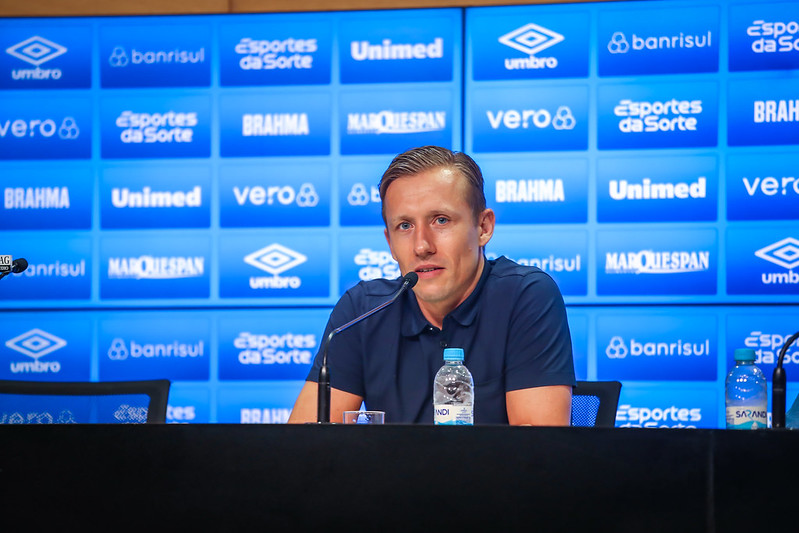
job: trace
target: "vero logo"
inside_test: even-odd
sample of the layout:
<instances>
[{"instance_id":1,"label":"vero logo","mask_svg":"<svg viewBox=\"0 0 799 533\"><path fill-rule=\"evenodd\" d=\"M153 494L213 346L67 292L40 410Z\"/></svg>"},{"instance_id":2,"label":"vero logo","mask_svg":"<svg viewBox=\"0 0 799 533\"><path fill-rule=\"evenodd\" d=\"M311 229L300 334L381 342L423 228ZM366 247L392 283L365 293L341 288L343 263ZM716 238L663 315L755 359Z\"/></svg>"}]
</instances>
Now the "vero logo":
<instances>
[{"instance_id":1,"label":"vero logo","mask_svg":"<svg viewBox=\"0 0 799 533\"><path fill-rule=\"evenodd\" d=\"M276 276L307 261L307 257L304 255L279 244L272 244L268 246L250 254L243 258L245 262L259 269Z\"/></svg>"},{"instance_id":2,"label":"vero logo","mask_svg":"<svg viewBox=\"0 0 799 533\"><path fill-rule=\"evenodd\" d=\"M67 345L66 341L54 335L37 328L36 328L7 341L5 345L11 349L38 360L38 358L53 352Z\"/></svg>"}]
</instances>

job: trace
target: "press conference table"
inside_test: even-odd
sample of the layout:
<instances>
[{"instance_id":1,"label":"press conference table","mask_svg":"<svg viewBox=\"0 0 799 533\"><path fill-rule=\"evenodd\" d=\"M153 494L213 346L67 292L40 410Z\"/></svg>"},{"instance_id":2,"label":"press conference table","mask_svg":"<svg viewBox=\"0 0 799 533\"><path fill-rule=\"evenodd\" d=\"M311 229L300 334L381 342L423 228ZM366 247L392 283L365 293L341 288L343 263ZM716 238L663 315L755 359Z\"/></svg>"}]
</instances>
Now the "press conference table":
<instances>
[{"instance_id":1,"label":"press conference table","mask_svg":"<svg viewBox=\"0 0 799 533\"><path fill-rule=\"evenodd\" d=\"M563 531L668 532L774 530L764 525L781 513L794 514L799 493L799 431L779 430L740 432L722 430L595 428L476 427L210 424L206 425L123 425L0 426L0 525L7 532L14 521L29 531L68 523L81 530L129 530L136 528L182 531L294 531L342 528L346 531Z\"/></svg>"}]
</instances>

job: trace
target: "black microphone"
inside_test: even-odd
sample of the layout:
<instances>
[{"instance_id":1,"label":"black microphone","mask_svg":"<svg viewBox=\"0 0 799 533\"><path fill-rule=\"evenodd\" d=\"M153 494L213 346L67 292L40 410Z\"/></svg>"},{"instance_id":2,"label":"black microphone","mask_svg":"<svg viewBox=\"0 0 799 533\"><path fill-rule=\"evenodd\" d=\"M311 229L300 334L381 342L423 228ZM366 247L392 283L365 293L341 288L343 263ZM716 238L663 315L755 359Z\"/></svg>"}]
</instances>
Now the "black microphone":
<instances>
[{"instance_id":1,"label":"black microphone","mask_svg":"<svg viewBox=\"0 0 799 533\"><path fill-rule=\"evenodd\" d=\"M347 323L339 327L332 330L327 337L323 349L323 354L321 367L319 372L318 385L318 400L317 423L330 423L330 374L327 362L327 355L328 347L333 337L344 330L378 312L393 303L402 293L411 288L418 282L418 275L414 272L409 272L404 276L402 285L392 298L369 311L359 316Z\"/></svg>"},{"instance_id":2,"label":"black microphone","mask_svg":"<svg viewBox=\"0 0 799 533\"><path fill-rule=\"evenodd\" d=\"M772 428L785 428L786 404L786 375L783 366L783 361L786 353L789 347L799 336L799 332L795 332L783 345L779 353L778 362L773 372L772 381Z\"/></svg>"},{"instance_id":3,"label":"black microphone","mask_svg":"<svg viewBox=\"0 0 799 533\"><path fill-rule=\"evenodd\" d=\"M20 258L13 260L10 271L0 273L0 280L6 276L11 273L20 273L26 270L28 266L27 260L23 258Z\"/></svg>"}]
</instances>

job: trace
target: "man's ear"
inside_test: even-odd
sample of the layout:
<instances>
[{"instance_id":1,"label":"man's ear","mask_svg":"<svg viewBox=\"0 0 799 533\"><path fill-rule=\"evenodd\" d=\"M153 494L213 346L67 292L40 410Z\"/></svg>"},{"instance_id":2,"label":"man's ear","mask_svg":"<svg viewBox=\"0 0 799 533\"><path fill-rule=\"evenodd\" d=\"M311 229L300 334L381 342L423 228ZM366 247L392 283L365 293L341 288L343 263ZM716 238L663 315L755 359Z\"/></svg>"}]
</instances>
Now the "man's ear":
<instances>
[{"instance_id":1,"label":"man's ear","mask_svg":"<svg viewBox=\"0 0 799 533\"><path fill-rule=\"evenodd\" d=\"M492 238L495 226L495 214L492 209L486 208L480 215L478 220L479 238L479 243L481 247L484 247L490 240Z\"/></svg>"}]
</instances>

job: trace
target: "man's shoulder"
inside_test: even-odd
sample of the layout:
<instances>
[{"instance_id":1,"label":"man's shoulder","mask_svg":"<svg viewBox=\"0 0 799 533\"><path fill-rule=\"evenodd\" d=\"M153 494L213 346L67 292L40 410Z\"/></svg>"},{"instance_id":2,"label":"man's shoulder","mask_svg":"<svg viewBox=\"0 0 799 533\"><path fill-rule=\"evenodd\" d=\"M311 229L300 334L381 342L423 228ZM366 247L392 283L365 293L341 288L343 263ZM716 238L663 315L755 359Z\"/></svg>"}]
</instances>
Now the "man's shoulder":
<instances>
[{"instance_id":1,"label":"man's shoulder","mask_svg":"<svg viewBox=\"0 0 799 533\"><path fill-rule=\"evenodd\" d=\"M522 265L504 256L497 257L499 258L488 260L491 265L490 277L497 279L517 279L522 282L525 279L529 280L541 277L550 277L547 273L535 266Z\"/></svg>"}]
</instances>

